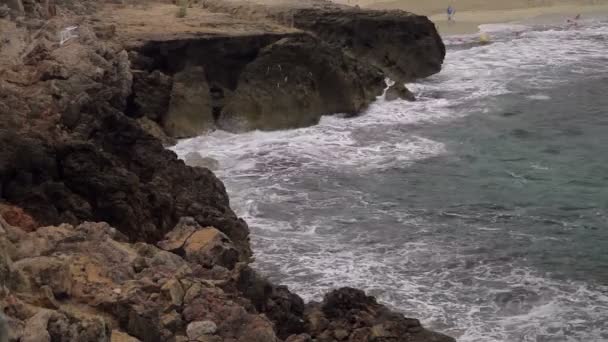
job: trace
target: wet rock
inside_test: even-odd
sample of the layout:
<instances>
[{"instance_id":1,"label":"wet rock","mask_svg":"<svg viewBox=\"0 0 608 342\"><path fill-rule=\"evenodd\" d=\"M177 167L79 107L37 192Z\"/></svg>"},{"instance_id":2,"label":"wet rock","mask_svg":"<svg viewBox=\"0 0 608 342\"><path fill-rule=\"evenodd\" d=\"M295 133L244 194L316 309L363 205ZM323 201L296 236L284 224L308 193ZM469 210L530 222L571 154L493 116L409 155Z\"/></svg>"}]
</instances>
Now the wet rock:
<instances>
[{"instance_id":1,"label":"wet rock","mask_svg":"<svg viewBox=\"0 0 608 342\"><path fill-rule=\"evenodd\" d=\"M330 43L345 49L361 60L381 68L388 77L406 81L429 76L440 71L445 55L445 47L433 23L426 17L400 11L380 11L350 8L339 8L329 5L304 8L293 13L295 26L315 33L322 39Z\"/></svg>"},{"instance_id":2,"label":"wet rock","mask_svg":"<svg viewBox=\"0 0 608 342\"><path fill-rule=\"evenodd\" d=\"M197 152L189 152L184 158L186 165L194 167L203 167L213 171L219 169L219 162L213 158L200 156L202 155Z\"/></svg>"},{"instance_id":3,"label":"wet rock","mask_svg":"<svg viewBox=\"0 0 608 342\"><path fill-rule=\"evenodd\" d=\"M393 101L399 99L410 101L415 101L415 95L401 83L397 82L388 88L385 94L386 101Z\"/></svg>"},{"instance_id":4,"label":"wet rock","mask_svg":"<svg viewBox=\"0 0 608 342\"><path fill-rule=\"evenodd\" d=\"M161 128L159 124L151 120L147 117L142 117L137 119L139 126L146 132L156 138L162 142L164 146L170 146L175 144L176 140L166 135L165 131ZM192 166L194 165L189 165Z\"/></svg>"},{"instance_id":5,"label":"wet rock","mask_svg":"<svg viewBox=\"0 0 608 342\"><path fill-rule=\"evenodd\" d=\"M132 108L128 108L127 115L133 115L144 116L153 121L160 123L164 113L168 111L173 82L171 77L158 70L150 72L143 70L137 70L133 72L133 88L137 90L133 95L132 102Z\"/></svg>"},{"instance_id":6,"label":"wet rock","mask_svg":"<svg viewBox=\"0 0 608 342\"><path fill-rule=\"evenodd\" d=\"M305 331L303 315L305 307L302 299L298 296L292 293L284 286L275 286L259 275L254 270L249 267L244 267L239 270L236 285L243 295L250 300L259 312L265 313L268 317L275 325L278 337L285 338L293 334L298 334Z\"/></svg>"},{"instance_id":7,"label":"wet rock","mask_svg":"<svg viewBox=\"0 0 608 342\"><path fill-rule=\"evenodd\" d=\"M341 340L347 339L351 342L377 341L416 342L430 341L437 342L454 342L453 338L424 329L418 320L407 318L400 314L391 312L385 307L377 303L373 297L365 295L363 291L350 288L342 288L326 294L322 303L309 305L305 313L308 331L312 337L320 341Z\"/></svg>"},{"instance_id":8,"label":"wet rock","mask_svg":"<svg viewBox=\"0 0 608 342\"><path fill-rule=\"evenodd\" d=\"M322 115L339 113L358 114L381 93L384 81L380 71L372 67L365 65L311 36L302 36L295 38L284 38L262 49L256 59L245 67L240 76L238 86L222 111L218 123L221 128L229 131L270 130L303 127L316 124Z\"/></svg>"},{"instance_id":9,"label":"wet rock","mask_svg":"<svg viewBox=\"0 0 608 342\"><path fill-rule=\"evenodd\" d=\"M205 72L202 67L189 67L177 73L173 77L173 84L169 106L166 116L162 119L162 124L166 132L172 137L177 138L190 137L209 132L215 128L215 122L212 111L210 92L207 82Z\"/></svg>"}]
</instances>

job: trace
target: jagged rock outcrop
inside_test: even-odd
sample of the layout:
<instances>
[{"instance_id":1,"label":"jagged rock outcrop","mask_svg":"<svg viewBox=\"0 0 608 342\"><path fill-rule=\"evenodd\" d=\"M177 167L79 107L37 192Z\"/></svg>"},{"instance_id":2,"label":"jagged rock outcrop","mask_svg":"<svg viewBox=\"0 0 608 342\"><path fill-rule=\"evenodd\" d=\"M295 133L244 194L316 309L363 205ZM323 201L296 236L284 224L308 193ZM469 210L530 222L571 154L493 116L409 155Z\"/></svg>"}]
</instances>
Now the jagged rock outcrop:
<instances>
[{"instance_id":1,"label":"jagged rock outcrop","mask_svg":"<svg viewBox=\"0 0 608 342\"><path fill-rule=\"evenodd\" d=\"M193 216L202 226L216 226L232 240L243 261L250 256L247 225L232 212L223 184L206 168L188 168L174 153L164 149L160 141L142 129L140 125L121 112L126 108L131 89L132 80L128 56L121 46L101 43L92 31L83 24L79 29L79 39L68 46L51 48L43 39L39 44L40 49L32 51L26 58L35 62L7 70L0 80L0 97L6 106L0 105L0 144L5 147L0 150L0 200L17 205L35 218L41 224L77 223L87 220L109 222L133 240L157 241L177 223L180 217Z\"/></svg>"},{"instance_id":2,"label":"jagged rock outcrop","mask_svg":"<svg viewBox=\"0 0 608 342\"><path fill-rule=\"evenodd\" d=\"M171 137L188 137L206 133L217 128L237 132L257 129L266 130L293 128L309 126L317 123L322 115L341 113L353 115L359 113L381 93L384 85L384 79L379 69L364 64L306 33L290 33L246 38L226 37L222 39L216 37L175 41L149 42L131 53L136 56L134 67L139 68L134 77L134 94L129 114L135 117L146 116L160 123Z\"/></svg>"},{"instance_id":3,"label":"jagged rock outcrop","mask_svg":"<svg viewBox=\"0 0 608 342\"><path fill-rule=\"evenodd\" d=\"M19 228L3 224L0 239L5 254L0 262L12 272L14 280L6 283L7 292L0 296L0 306L14 320L9 322L12 334L11 340L34 341L109 341L113 331L120 331L142 341L174 341L201 330L201 322L206 322L208 336L203 339L190 339L197 341L257 341L264 342L277 340L271 322L253 310L250 303L230 288L231 271L216 264L211 265L187 254L184 259L176 254L145 243L129 244L125 236L105 223L84 223L77 226L66 225L43 227L29 234ZM215 250L216 242L198 239L197 243L188 247L194 255L204 254L220 258L224 252ZM192 219L187 225L198 233L208 230L195 224ZM171 234L179 234L184 226L179 226ZM212 323L216 329L208 328Z\"/></svg>"},{"instance_id":4,"label":"jagged rock outcrop","mask_svg":"<svg viewBox=\"0 0 608 342\"><path fill-rule=\"evenodd\" d=\"M49 20L42 28L35 21L35 40L8 64L0 58L0 232L0 308L8 317L10 341L172 341L250 342L367 340L410 342L426 341L449 342L454 339L423 330L416 321L394 314L361 293L347 289L328 296L323 304L307 304L285 287L273 285L248 266L251 254L247 225L231 209L223 184L204 166L190 167L161 145L162 134L150 134L165 112L192 114L190 104L182 102L192 89L176 90L174 82L193 82L179 72L195 69L208 87L211 112L215 124L221 124L221 113L233 98L242 100L255 91L240 82L245 75L266 94L280 94L262 83L264 67L279 59L301 78L312 72L311 93L304 98L315 103L314 108L363 108L379 89L379 68L367 66L303 31L235 36L192 36L152 42L125 50L123 43L113 39L121 33L91 18L79 17L78 38L62 46L57 44L57 31L65 25L61 18ZM336 87L348 90L347 99L334 92ZM153 102L147 95L134 90L144 90L156 97ZM271 82L280 80L280 74L272 74ZM82 2L69 2L76 8L82 7ZM293 86L285 95L301 89ZM335 87L324 90L326 83Z\"/></svg>"},{"instance_id":5,"label":"jagged rock outcrop","mask_svg":"<svg viewBox=\"0 0 608 342\"><path fill-rule=\"evenodd\" d=\"M131 48L135 69L133 104L128 112L132 117L147 116L161 124L169 135L175 137L187 137L205 133L218 128L238 132L258 129L267 130L303 127L316 124L322 115L341 113L352 115L360 113L382 92L385 76L401 84L439 72L445 55L445 48L433 24L428 18L401 11L382 11L364 10L321 1L267 4L262 0L255 2L244 2L225 0L206 0L201 2L204 8L249 20L269 20L294 26L299 29L245 37L224 36L178 37L173 36L136 45Z\"/></svg>"},{"instance_id":6,"label":"jagged rock outcrop","mask_svg":"<svg viewBox=\"0 0 608 342\"><path fill-rule=\"evenodd\" d=\"M393 101L399 99L410 101L416 101L414 94L406 88L404 84L400 83L395 83L388 88L385 93L385 99L388 101Z\"/></svg>"},{"instance_id":7,"label":"jagged rock outcrop","mask_svg":"<svg viewBox=\"0 0 608 342\"><path fill-rule=\"evenodd\" d=\"M185 218L156 246L144 243L129 243L127 237L105 223L86 222L77 226L67 225L41 227L34 231L27 232L0 219L0 278L4 281L0 297L0 307L9 317L10 341L189 341L276 342L283 341L347 341L450 342L454 339L423 329L419 322L391 312L361 291L347 288L328 293L323 302L307 305L284 287L272 285L243 263L230 270L208 260L220 260L226 253L225 245L232 243L224 236L221 241L197 238L198 233L207 236L215 228L198 226L193 219Z\"/></svg>"},{"instance_id":8,"label":"jagged rock outcrop","mask_svg":"<svg viewBox=\"0 0 608 342\"><path fill-rule=\"evenodd\" d=\"M384 81L380 72L361 63L311 36L302 36L295 38L284 38L262 49L255 60L247 65L239 77L238 85L222 110L218 120L218 127L232 131L269 130L303 127L317 124L322 115L341 113L355 115L361 111L381 93Z\"/></svg>"},{"instance_id":9,"label":"jagged rock outcrop","mask_svg":"<svg viewBox=\"0 0 608 342\"><path fill-rule=\"evenodd\" d=\"M381 69L387 76L396 81L407 82L432 75L440 71L445 55L445 47L433 23L426 17L398 10L390 10L380 11L342 5L326 0L299 1L295 0L277 2L262 0L245 1L239 0L202 0L203 6L209 10L230 13L242 18L271 19L313 33L322 40L331 45L342 50L366 63Z\"/></svg>"}]
</instances>

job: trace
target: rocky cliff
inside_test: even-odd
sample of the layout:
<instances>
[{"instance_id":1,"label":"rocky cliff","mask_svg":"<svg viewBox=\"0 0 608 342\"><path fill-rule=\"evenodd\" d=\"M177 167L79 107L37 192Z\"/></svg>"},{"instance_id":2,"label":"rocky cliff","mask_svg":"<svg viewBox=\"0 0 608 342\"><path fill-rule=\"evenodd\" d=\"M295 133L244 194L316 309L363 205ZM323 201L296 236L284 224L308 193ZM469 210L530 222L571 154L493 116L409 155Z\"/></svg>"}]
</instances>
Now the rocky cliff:
<instances>
[{"instance_id":1,"label":"rocky cliff","mask_svg":"<svg viewBox=\"0 0 608 342\"><path fill-rule=\"evenodd\" d=\"M316 124L322 115L341 113L352 115L359 114L383 92L385 76L391 78L400 86L405 82L431 75L439 71L445 55L445 48L432 22L425 17L399 11L373 11L341 6L322 1L292 2L288 1L270 5L263 2L241 2L221 0L205 0L200 4L205 10L248 21L288 25L283 30L275 29L270 34L250 32L244 36L200 34L179 38L173 35L159 34L143 43L132 44L128 49L139 56L134 64L135 69L134 98L128 114L134 117L146 117L160 124L171 137L187 137L218 129L238 132L257 129L264 130L295 128Z\"/></svg>"},{"instance_id":2,"label":"rocky cliff","mask_svg":"<svg viewBox=\"0 0 608 342\"><path fill-rule=\"evenodd\" d=\"M0 171L0 307L8 317L10 341L343 341L453 341L448 337L423 329L418 321L392 312L358 290L344 288L327 295L323 303L305 303L285 287L272 285L247 266L251 256L248 226L232 212L224 186L209 169L188 167L161 144L162 133L157 124L178 126L180 115L167 117L159 108L192 116L195 106L217 125L234 125L239 129L250 129L255 120L240 122L238 108L251 107L257 93L271 98L281 89L283 105L311 101L303 115L319 108L360 108L376 93L363 83L382 79L378 71L347 54L333 55L334 47L298 30L285 29L269 24L254 23L193 9L188 18L160 31L141 25L140 14L162 26L162 20L175 21L174 6L165 4L142 9L110 6L99 12L75 2L63 8L47 1L10 9L10 18L0 19L2 45L0 52ZM59 45L57 32L76 23L78 37ZM281 84L283 64L295 72L295 85ZM314 93L289 99L306 81L317 87ZM200 17L216 26L188 30ZM265 102L260 102L262 117L274 108ZM348 96L335 92L339 85L350 92ZM313 122L296 117L303 125ZM280 59L281 69L271 63Z\"/></svg>"}]
</instances>

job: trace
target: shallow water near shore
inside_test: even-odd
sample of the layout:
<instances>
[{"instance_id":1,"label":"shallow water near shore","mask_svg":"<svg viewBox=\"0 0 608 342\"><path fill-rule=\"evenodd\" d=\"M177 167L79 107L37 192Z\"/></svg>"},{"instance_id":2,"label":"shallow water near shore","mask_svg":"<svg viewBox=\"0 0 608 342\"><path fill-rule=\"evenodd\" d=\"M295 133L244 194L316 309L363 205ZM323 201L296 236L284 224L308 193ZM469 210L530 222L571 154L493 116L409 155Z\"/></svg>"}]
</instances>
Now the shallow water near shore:
<instances>
[{"instance_id":1,"label":"shallow water near shore","mask_svg":"<svg viewBox=\"0 0 608 342\"><path fill-rule=\"evenodd\" d=\"M420 318L426 326L466 341L608 341L608 95L608 21L590 20L575 28L505 25L490 27L494 43L479 47L473 37L450 37L444 71L410 87L420 98L416 103L378 101L360 118L325 117L318 126L279 132L258 132L236 135L219 131L209 135L181 141L174 149L181 157L192 150L219 160L218 176L225 182L234 209L250 224L256 260L255 267L275 281L286 285L306 299L314 300L330 289L341 285L361 288L408 316Z\"/></svg>"}]
</instances>

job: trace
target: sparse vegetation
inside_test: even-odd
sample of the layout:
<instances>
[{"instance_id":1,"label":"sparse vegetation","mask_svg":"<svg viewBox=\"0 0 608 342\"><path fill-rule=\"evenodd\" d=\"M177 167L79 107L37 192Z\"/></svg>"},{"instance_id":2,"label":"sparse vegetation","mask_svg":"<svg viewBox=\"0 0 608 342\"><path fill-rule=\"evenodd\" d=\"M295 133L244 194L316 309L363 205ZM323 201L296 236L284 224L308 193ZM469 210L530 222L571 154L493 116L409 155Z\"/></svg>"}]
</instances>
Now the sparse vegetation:
<instances>
[{"instance_id":1,"label":"sparse vegetation","mask_svg":"<svg viewBox=\"0 0 608 342\"><path fill-rule=\"evenodd\" d=\"M188 0L178 0L178 5L179 7L177 12L176 15L177 18L182 18L186 17L187 13L187 9L189 4Z\"/></svg>"}]
</instances>

